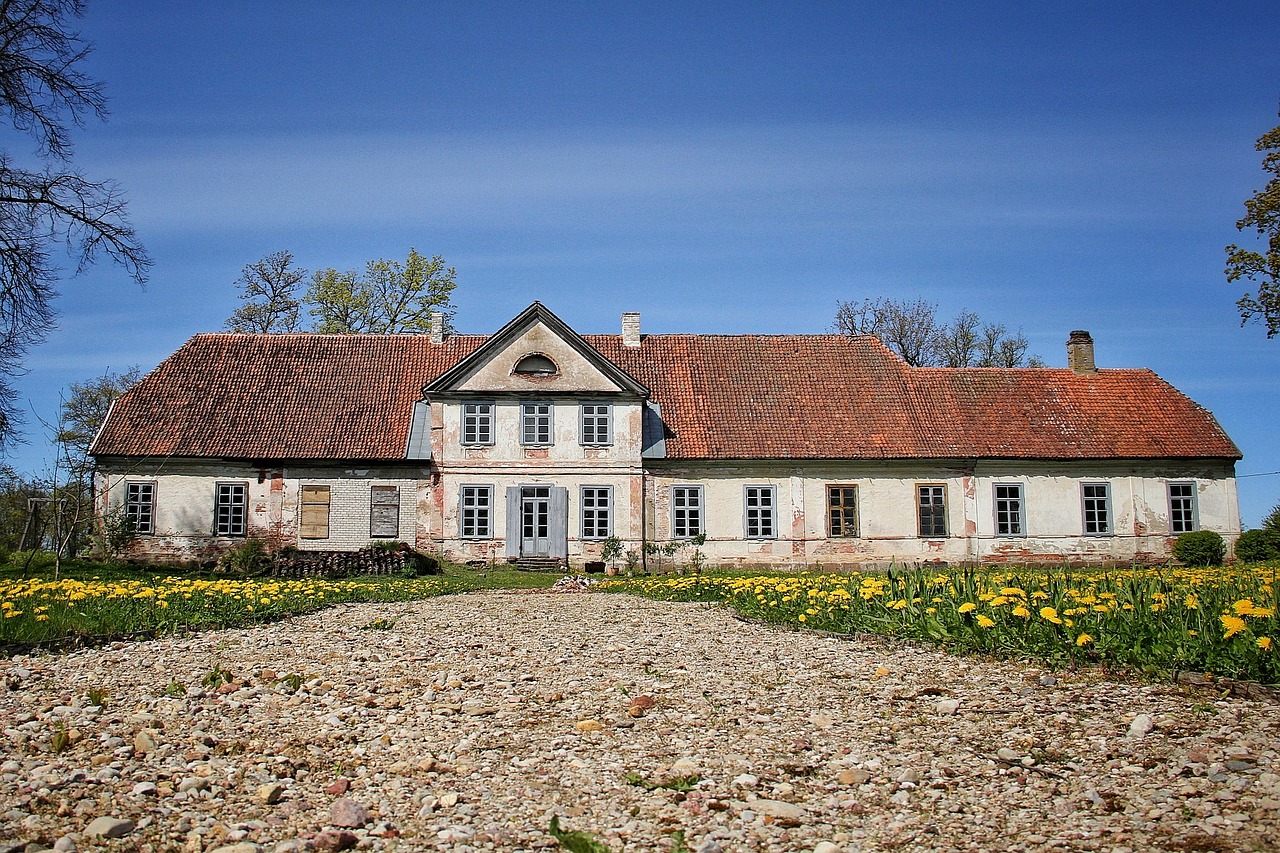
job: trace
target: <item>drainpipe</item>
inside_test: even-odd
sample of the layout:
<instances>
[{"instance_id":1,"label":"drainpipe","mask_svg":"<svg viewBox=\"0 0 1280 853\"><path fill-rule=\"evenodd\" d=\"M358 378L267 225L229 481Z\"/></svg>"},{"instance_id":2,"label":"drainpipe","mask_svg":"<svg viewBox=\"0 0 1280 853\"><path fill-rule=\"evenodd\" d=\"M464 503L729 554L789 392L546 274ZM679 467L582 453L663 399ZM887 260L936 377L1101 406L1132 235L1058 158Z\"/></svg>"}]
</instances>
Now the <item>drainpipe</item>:
<instances>
[{"instance_id":1,"label":"drainpipe","mask_svg":"<svg viewBox=\"0 0 1280 853\"><path fill-rule=\"evenodd\" d=\"M641 507L641 564L642 572L647 573L647 506L648 502L647 497L647 471L643 467L642 461L641 480L642 484Z\"/></svg>"}]
</instances>

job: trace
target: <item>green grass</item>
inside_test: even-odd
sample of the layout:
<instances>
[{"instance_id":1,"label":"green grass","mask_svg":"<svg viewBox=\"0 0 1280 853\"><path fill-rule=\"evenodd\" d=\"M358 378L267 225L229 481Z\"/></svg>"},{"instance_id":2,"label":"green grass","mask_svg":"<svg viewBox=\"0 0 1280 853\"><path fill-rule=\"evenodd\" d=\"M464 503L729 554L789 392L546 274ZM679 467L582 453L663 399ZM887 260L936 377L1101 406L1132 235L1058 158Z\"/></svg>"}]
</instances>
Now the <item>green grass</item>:
<instances>
[{"instance_id":1,"label":"green grass","mask_svg":"<svg viewBox=\"0 0 1280 853\"><path fill-rule=\"evenodd\" d=\"M37 646L71 645L162 634L183 630L229 627L290 617L341 603L411 601L436 596L482 590L550 587L556 575L518 572L505 567L486 572L452 564L444 565L442 575L420 577L374 576L340 579L226 578L198 572L182 573L171 568L116 565L79 560L66 562L56 582L50 570L22 579L21 563L10 562L0 573L0 649L14 651ZM395 622L372 626L389 630Z\"/></svg>"},{"instance_id":2,"label":"green grass","mask_svg":"<svg viewBox=\"0 0 1280 853\"><path fill-rule=\"evenodd\" d=\"M1280 619L1277 615L1280 564L1251 564L1212 569L1169 567L1098 568L1005 566L997 567L896 567L888 571L844 574L713 573L611 580L597 589L629 593L665 600L722 602L752 619L840 633L870 633L935 643L951 651L1011 657L1031 657L1066 666L1100 664L1134 669L1155 677L1179 671L1197 671L1267 683L1280 683Z\"/></svg>"}]
</instances>

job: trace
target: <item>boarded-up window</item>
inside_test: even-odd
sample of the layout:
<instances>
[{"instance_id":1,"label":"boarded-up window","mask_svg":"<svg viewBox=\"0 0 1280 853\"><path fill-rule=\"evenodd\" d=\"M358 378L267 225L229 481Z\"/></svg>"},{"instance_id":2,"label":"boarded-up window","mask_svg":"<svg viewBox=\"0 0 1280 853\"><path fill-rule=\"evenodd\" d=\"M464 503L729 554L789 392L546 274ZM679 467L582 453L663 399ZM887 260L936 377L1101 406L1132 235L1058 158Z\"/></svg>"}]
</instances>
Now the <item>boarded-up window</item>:
<instances>
[{"instance_id":1,"label":"boarded-up window","mask_svg":"<svg viewBox=\"0 0 1280 853\"><path fill-rule=\"evenodd\" d=\"M324 539L329 538L330 486L303 485L301 491L300 539Z\"/></svg>"},{"instance_id":2,"label":"boarded-up window","mask_svg":"<svg viewBox=\"0 0 1280 853\"><path fill-rule=\"evenodd\" d=\"M399 519L400 489L395 486L375 486L371 488L370 536L374 538L397 538L399 531Z\"/></svg>"}]
</instances>

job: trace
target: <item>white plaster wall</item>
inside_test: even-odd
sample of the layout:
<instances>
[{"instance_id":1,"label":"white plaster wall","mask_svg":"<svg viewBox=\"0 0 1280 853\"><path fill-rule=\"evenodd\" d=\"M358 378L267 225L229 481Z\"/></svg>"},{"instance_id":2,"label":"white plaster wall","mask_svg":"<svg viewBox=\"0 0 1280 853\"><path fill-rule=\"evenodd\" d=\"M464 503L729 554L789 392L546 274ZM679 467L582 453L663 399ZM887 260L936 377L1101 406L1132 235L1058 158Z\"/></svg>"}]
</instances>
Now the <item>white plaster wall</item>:
<instances>
[{"instance_id":1,"label":"white plaster wall","mask_svg":"<svg viewBox=\"0 0 1280 853\"><path fill-rule=\"evenodd\" d=\"M369 544L370 492L373 485L392 485L400 488L399 541L415 542L419 526L420 484L426 476L426 470L403 465L352 469L317 467L261 469L242 464L167 460L161 463L98 467L99 501L103 508L117 507L123 501L129 481L147 481L156 483L156 517L155 534L136 538L134 547L140 554L176 558L203 558L242 542L242 537L213 537L214 492L218 483L239 482L248 485L247 535L268 538L276 545L292 545L302 550L357 550ZM299 497L302 484L330 486L330 536L326 539L300 539L298 535Z\"/></svg>"},{"instance_id":2,"label":"white plaster wall","mask_svg":"<svg viewBox=\"0 0 1280 853\"><path fill-rule=\"evenodd\" d=\"M617 385L561 338L538 322L500 352L478 367L477 371L457 384L460 390L486 393L503 392L538 394L576 393L584 391L601 392L617 392ZM532 377L512 374L516 364L524 357L531 354L541 354L550 358L560 371L557 375Z\"/></svg>"},{"instance_id":3,"label":"white plaster wall","mask_svg":"<svg viewBox=\"0 0 1280 853\"><path fill-rule=\"evenodd\" d=\"M642 502L639 469L623 467L602 467L557 473L552 477L544 470L534 468L514 469L508 466L449 471L443 477L438 491L443 520L440 526L439 548L447 556L458 561L481 560L488 562L502 562L506 560L505 536L507 519L506 504L507 489L511 487L545 485L566 488L568 500L568 548L570 563L579 565L586 560L598 560L602 545L600 540L581 540L581 490L582 486L611 487L613 491L613 534L623 541L626 548L640 547ZM493 487L493 538L485 540L463 539L459 537L459 506L462 485L487 485Z\"/></svg>"},{"instance_id":4,"label":"white plaster wall","mask_svg":"<svg viewBox=\"0 0 1280 853\"><path fill-rule=\"evenodd\" d=\"M437 452L438 460L444 468L457 461L469 464L525 462L529 464L586 462L592 466L602 461L633 463L639 462L642 445L642 405L636 400L618 400L605 396L589 396L553 399L532 394L518 399L496 397L471 401L495 403L494 444L487 446L463 446L462 441L462 401L454 400L434 402L438 420L443 425L443 437ZM552 403L553 446L527 447L521 444L521 405L523 401ZM583 402L612 404L613 444L604 447L585 446L580 443L580 407Z\"/></svg>"}]
</instances>

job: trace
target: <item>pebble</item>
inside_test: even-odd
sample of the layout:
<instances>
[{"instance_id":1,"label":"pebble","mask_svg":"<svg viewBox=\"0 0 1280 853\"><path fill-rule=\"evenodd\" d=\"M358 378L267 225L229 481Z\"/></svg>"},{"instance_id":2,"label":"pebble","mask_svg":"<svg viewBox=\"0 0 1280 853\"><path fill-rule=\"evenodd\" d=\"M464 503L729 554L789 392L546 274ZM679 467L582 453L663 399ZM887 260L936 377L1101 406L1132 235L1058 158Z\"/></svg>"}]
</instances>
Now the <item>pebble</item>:
<instances>
[{"instance_id":1,"label":"pebble","mask_svg":"<svg viewBox=\"0 0 1280 853\"><path fill-rule=\"evenodd\" d=\"M600 721L593 719L584 719L575 723L575 727L579 732L586 733L597 732L603 730L604 726Z\"/></svg>"},{"instance_id":2,"label":"pebble","mask_svg":"<svg viewBox=\"0 0 1280 853\"><path fill-rule=\"evenodd\" d=\"M330 808L330 822L333 826L353 828L363 826L370 821L370 815L366 807L355 801L347 798L342 798L335 801Z\"/></svg>"},{"instance_id":3,"label":"pebble","mask_svg":"<svg viewBox=\"0 0 1280 853\"><path fill-rule=\"evenodd\" d=\"M274 805L280 802L283 795L284 789L283 785L276 783L269 783L258 786L256 794L257 800L264 805Z\"/></svg>"},{"instance_id":4,"label":"pebble","mask_svg":"<svg viewBox=\"0 0 1280 853\"><path fill-rule=\"evenodd\" d=\"M816 851L994 849L1164 849L1184 839L1220 839L1236 849L1267 849L1280 834L1280 718L1271 702L1070 670L1046 684L1043 671L1023 663L951 656L935 647L873 637L836 638L742 623L717 606L649 601L608 594L485 593L412 602L340 606L276 623L0 660L0 679L11 685L14 665L36 673L0 692L0 849L57 839L58 849L261 850L285 853L424 849L457 852L554 849L546 827L555 813L567 829L590 832L612 850L668 849L677 828L694 851ZM83 832L112 802L135 826L116 842ZM199 687L199 676L217 666L236 674L237 687L225 694ZM84 736L55 755L45 741L57 719ZM110 684L112 701L98 714L83 706L85 684ZM330 810L343 798L362 810L341 827ZM699 776L692 791L656 787L675 775ZM1143 737L1125 738L1140 709L1154 724ZM301 676L296 693L274 685L265 673ZM175 672L190 685L184 695L165 695ZM364 630L375 618L396 622L391 633ZM589 720L602 728L582 735L576 724Z\"/></svg>"},{"instance_id":5,"label":"pebble","mask_svg":"<svg viewBox=\"0 0 1280 853\"><path fill-rule=\"evenodd\" d=\"M84 830L84 834L89 837L97 837L114 839L122 838L134 831L135 825L132 820L101 816L88 823Z\"/></svg>"},{"instance_id":6,"label":"pebble","mask_svg":"<svg viewBox=\"0 0 1280 853\"><path fill-rule=\"evenodd\" d=\"M1154 721L1150 715L1143 713L1136 716L1132 721L1129 727L1128 733L1128 737L1133 738L1142 738L1154 729Z\"/></svg>"}]
</instances>

